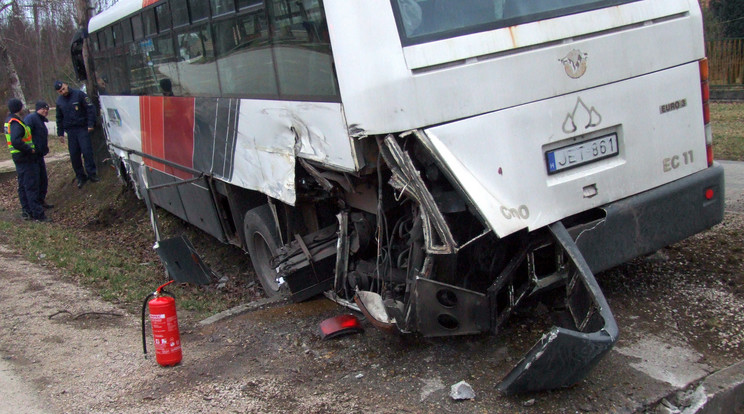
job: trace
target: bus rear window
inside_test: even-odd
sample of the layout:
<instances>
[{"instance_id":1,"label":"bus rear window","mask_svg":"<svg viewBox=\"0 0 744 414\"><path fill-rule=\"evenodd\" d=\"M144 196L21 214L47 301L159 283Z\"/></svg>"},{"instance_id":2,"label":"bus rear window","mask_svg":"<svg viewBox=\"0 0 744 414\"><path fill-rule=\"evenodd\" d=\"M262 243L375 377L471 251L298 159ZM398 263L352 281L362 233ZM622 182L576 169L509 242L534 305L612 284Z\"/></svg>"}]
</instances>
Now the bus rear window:
<instances>
[{"instance_id":1,"label":"bus rear window","mask_svg":"<svg viewBox=\"0 0 744 414\"><path fill-rule=\"evenodd\" d=\"M562 16L632 2L640 0L466 0L391 0L396 18L402 42L404 46L448 38Z\"/></svg>"}]
</instances>

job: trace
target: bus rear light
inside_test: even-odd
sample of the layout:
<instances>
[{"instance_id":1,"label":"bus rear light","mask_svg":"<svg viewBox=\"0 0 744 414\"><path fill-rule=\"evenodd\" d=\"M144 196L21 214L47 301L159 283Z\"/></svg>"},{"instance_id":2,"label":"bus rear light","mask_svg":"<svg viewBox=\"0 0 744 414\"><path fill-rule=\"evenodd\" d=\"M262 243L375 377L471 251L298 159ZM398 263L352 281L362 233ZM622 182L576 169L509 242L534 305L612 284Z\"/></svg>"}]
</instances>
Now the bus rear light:
<instances>
[{"instance_id":1,"label":"bus rear light","mask_svg":"<svg viewBox=\"0 0 744 414\"><path fill-rule=\"evenodd\" d=\"M709 123L705 125L705 134L706 152L707 162L709 167L713 165L713 159L714 155L713 152L713 148L712 129Z\"/></svg>"},{"instance_id":2,"label":"bus rear light","mask_svg":"<svg viewBox=\"0 0 744 414\"><path fill-rule=\"evenodd\" d=\"M706 152L708 167L712 167L713 163L712 130L710 124L710 110L709 101L710 97L709 80L709 67L707 58L704 58L699 61L699 65L701 88L701 96L705 134Z\"/></svg>"}]
</instances>

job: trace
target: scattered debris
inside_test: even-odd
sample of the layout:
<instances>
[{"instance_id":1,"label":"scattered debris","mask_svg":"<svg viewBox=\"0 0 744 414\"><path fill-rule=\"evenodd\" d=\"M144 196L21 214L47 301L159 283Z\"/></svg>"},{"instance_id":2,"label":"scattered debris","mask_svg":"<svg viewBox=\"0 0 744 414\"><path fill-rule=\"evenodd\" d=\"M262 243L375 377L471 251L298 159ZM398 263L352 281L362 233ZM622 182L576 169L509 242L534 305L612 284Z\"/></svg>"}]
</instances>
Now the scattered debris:
<instances>
[{"instance_id":1,"label":"scattered debris","mask_svg":"<svg viewBox=\"0 0 744 414\"><path fill-rule=\"evenodd\" d=\"M445 388L444 384L440 378L433 378L429 379L424 379L420 380L424 383L420 395L420 401L422 402L432 394Z\"/></svg>"},{"instance_id":2,"label":"scattered debris","mask_svg":"<svg viewBox=\"0 0 744 414\"><path fill-rule=\"evenodd\" d=\"M530 407L535 405L536 401L533 397L532 399L529 399L523 402L522 405L526 407Z\"/></svg>"},{"instance_id":3,"label":"scattered debris","mask_svg":"<svg viewBox=\"0 0 744 414\"><path fill-rule=\"evenodd\" d=\"M463 380L451 386L450 397L455 400L470 400L475 398L475 394L472 388L468 383Z\"/></svg>"},{"instance_id":4,"label":"scattered debris","mask_svg":"<svg viewBox=\"0 0 744 414\"><path fill-rule=\"evenodd\" d=\"M329 339L350 334L359 333L363 332L363 329L357 317L350 314L344 314L346 315L341 315L324 320L320 325L321 339Z\"/></svg>"}]
</instances>

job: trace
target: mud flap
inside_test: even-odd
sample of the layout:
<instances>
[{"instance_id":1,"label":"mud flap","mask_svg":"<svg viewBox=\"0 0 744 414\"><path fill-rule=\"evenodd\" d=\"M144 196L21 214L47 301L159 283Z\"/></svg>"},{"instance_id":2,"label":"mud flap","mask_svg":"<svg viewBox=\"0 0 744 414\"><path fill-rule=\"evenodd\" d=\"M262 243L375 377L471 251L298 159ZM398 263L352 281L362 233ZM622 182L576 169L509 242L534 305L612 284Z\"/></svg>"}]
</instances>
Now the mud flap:
<instances>
[{"instance_id":1,"label":"mud flap","mask_svg":"<svg viewBox=\"0 0 744 414\"><path fill-rule=\"evenodd\" d=\"M554 327L546 334L539 341L512 370L496 388L507 394L514 394L546 390L570 386L582 380L617 341L618 331L616 322L594 276L578 248L562 223L557 222L550 225L549 228L557 243L563 250L567 258L568 276L566 288L566 305L572 317L574 326L570 328Z\"/></svg>"},{"instance_id":2,"label":"mud flap","mask_svg":"<svg viewBox=\"0 0 744 414\"><path fill-rule=\"evenodd\" d=\"M212 272L208 266L204 263L189 240L184 235L172 238L158 241L155 245L155 250L163 263L169 275L178 283L191 283L199 285L206 285L212 282Z\"/></svg>"}]
</instances>

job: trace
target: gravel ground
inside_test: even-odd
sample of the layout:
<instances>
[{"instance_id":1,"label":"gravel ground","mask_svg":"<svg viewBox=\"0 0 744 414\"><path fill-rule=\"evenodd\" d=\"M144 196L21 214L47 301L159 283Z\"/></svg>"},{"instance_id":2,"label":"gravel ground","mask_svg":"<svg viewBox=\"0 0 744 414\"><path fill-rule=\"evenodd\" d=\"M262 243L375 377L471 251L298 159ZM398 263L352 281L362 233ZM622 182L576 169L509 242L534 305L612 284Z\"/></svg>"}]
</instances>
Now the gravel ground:
<instances>
[{"instance_id":1,"label":"gravel ground","mask_svg":"<svg viewBox=\"0 0 744 414\"><path fill-rule=\"evenodd\" d=\"M548 316L536 302L512 318L501 334L438 339L385 335L363 320L364 333L327 341L320 340L318 323L347 311L322 298L301 304L273 303L202 326L190 313L179 309L184 356L182 364L164 369L142 355L139 315L105 301L38 257L32 264L7 247L0 233L0 357L0 377L10 381L11 387L0 390L0 412L20 412L7 402L8 390L25 388L30 400L19 403L30 412L67 413L164 413L385 412L507 412L511 413L652 412L661 399L693 386L701 377L744 359L744 319L744 200L740 193L730 203L723 224L659 252L596 275L621 329L618 344L581 383L564 390L509 397L497 393L495 386L550 326ZM476 399L457 403L449 397L450 385L466 380L475 390ZM0 204L0 219L12 221L13 191L6 190ZM100 212L86 212L96 218L96 237L102 237L117 221L101 220ZM126 242L149 250L151 238ZM60 209L54 210L55 225L66 225ZM201 252L214 269L228 264L208 260L210 252ZM207 236L193 242L198 247L213 244ZM7 190L14 178L0 177ZM30 225L16 219L14 225Z\"/></svg>"},{"instance_id":2,"label":"gravel ground","mask_svg":"<svg viewBox=\"0 0 744 414\"><path fill-rule=\"evenodd\" d=\"M277 303L203 326L185 317L181 325L185 360L175 368L161 368L151 359L143 359L138 318L96 297L86 290L66 282L42 261L28 263L6 248L0 249L1 284L0 297L0 353L22 380L38 393L45 412L149 413L154 412L520 412L629 412L645 410L659 399L713 371L742 359L743 355L742 235L744 230L744 215L732 213L716 228L645 259L639 259L598 276L622 331L619 343L586 380L571 389L506 398L495 391L494 386L549 325L530 311L516 317L506 328L503 335L440 339L386 336L365 323L365 333L323 342L317 331L320 320L345 312L324 298L301 304ZM476 400L456 403L449 398L449 387L464 379L476 390Z\"/></svg>"}]
</instances>

